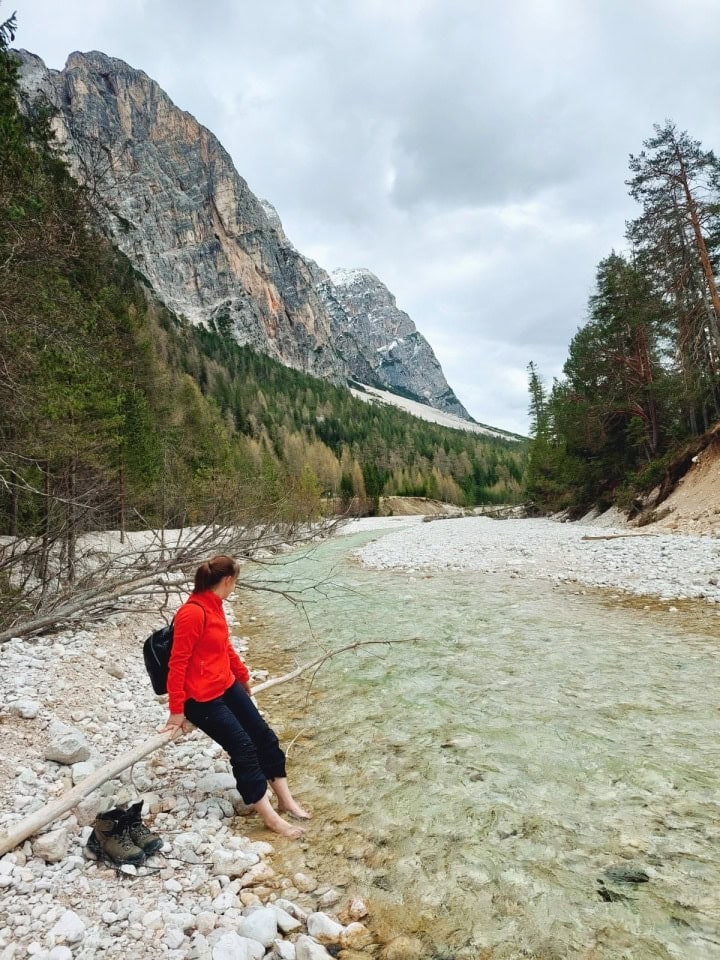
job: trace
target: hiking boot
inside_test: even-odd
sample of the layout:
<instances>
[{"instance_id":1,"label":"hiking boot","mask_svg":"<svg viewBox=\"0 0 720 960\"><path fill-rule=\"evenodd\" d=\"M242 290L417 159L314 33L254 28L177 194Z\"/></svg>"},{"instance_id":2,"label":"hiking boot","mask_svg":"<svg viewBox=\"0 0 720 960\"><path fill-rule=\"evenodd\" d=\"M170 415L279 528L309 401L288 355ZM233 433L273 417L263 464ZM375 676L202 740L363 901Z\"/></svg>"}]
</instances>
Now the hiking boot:
<instances>
[{"instance_id":1,"label":"hiking boot","mask_svg":"<svg viewBox=\"0 0 720 960\"><path fill-rule=\"evenodd\" d=\"M95 820L94 827L87 844L88 848L99 857L104 857L118 864L131 864L137 866L143 863L145 859L145 853L143 849L136 845L130 837L125 823L126 811L117 808L98 815Z\"/></svg>"},{"instance_id":2,"label":"hiking boot","mask_svg":"<svg viewBox=\"0 0 720 960\"><path fill-rule=\"evenodd\" d=\"M124 816L124 822L128 835L134 844L143 850L147 857L158 850L163 846L163 839L148 829L142 821L141 816L143 801L139 800L128 808Z\"/></svg>"}]
</instances>

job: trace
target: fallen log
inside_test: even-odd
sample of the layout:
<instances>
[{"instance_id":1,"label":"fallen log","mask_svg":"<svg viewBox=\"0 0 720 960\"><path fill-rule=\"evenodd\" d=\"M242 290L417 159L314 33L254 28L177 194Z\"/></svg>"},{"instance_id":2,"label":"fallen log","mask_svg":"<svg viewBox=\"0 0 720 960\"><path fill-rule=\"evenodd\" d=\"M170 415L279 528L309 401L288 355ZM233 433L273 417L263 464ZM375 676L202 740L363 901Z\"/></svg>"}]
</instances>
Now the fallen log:
<instances>
[{"instance_id":1,"label":"fallen log","mask_svg":"<svg viewBox=\"0 0 720 960\"><path fill-rule=\"evenodd\" d=\"M77 805L82 799L144 757L169 743L174 739L179 739L178 730L159 733L126 751L91 774L62 796L29 815L0 836L0 857L12 850L44 827L52 823ZM410 638L403 640L379 640L359 641L329 652L314 660L304 664L282 676L265 681L252 688L252 696L294 679L313 668L317 671L326 661L339 654L367 645L412 642L417 638Z\"/></svg>"}]
</instances>

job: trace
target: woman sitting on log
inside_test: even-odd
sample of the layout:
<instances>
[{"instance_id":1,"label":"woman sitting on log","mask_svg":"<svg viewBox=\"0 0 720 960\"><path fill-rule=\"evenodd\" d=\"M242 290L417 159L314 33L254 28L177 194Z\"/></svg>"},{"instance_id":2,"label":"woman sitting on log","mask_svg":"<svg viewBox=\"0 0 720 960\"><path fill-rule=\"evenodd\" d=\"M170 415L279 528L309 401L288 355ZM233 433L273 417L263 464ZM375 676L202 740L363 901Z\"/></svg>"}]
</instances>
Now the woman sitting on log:
<instances>
[{"instance_id":1,"label":"woman sitting on log","mask_svg":"<svg viewBox=\"0 0 720 960\"><path fill-rule=\"evenodd\" d=\"M193 593L179 609L174 619L174 636L167 683L170 715L162 732L180 729L187 733L189 721L217 742L228 753L238 789L245 803L255 809L270 830L290 838L298 838L304 831L283 819L279 814L284 812L295 818L308 819L309 815L293 798L286 778L285 757L276 735L261 716L251 698L248 670L231 645L223 605L235 586L240 567L231 557L220 555L202 564L195 573ZM278 800L278 812L272 807L267 789L268 781Z\"/></svg>"}]
</instances>

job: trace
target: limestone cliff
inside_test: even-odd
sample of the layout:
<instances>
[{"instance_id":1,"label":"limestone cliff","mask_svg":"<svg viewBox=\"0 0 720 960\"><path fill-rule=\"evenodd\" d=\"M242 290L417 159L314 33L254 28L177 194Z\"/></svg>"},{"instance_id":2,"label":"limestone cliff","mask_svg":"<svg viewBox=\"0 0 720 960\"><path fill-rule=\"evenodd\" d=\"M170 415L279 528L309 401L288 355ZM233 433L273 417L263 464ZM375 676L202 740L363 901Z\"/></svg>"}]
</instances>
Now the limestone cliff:
<instances>
[{"instance_id":1,"label":"limestone cliff","mask_svg":"<svg viewBox=\"0 0 720 960\"><path fill-rule=\"evenodd\" d=\"M339 380L345 373L331 342L330 324L303 258L281 237L260 203L236 171L228 154L212 133L174 105L160 87L144 73L97 52L70 55L63 72L48 71L41 60L22 51L22 84L27 93L43 92L57 108L56 131L75 173L100 194L107 224L117 245L146 277L159 296L171 309L197 323L217 318L227 321L238 341L270 353L288 365Z\"/></svg>"},{"instance_id":2,"label":"limestone cliff","mask_svg":"<svg viewBox=\"0 0 720 960\"><path fill-rule=\"evenodd\" d=\"M396 309L393 296L373 275L361 270L355 280L332 278L289 243L274 207L253 195L217 138L190 115L176 107L159 86L143 72L98 52L72 53L62 71L49 70L37 56L20 50L22 95L28 108L37 97L47 98L56 109L55 131L75 175L90 188L108 232L169 308L198 324L216 321L239 341L274 356L285 364L339 382L352 378L407 394L465 418L469 416L447 384L433 352L407 315Z\"/></svg>"}]
</instances>

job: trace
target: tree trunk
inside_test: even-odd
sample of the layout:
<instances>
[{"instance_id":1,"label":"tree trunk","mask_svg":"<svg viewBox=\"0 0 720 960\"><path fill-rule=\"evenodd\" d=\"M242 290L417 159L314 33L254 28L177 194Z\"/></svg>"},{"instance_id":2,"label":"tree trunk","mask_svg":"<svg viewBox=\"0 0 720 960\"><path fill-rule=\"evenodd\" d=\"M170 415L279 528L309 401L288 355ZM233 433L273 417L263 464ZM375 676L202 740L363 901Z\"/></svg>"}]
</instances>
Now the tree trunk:
<instances>
[{"instance_id":1,"label":"tree trunk","mask_svg":"<svg viewBox=\"0 0 720 960\"><path fill-rule=\"evenodd\" d=\"M705 278L713 309L712 314L709 320L713 337L716 347L720 351L720 294L718 290L704 237L703 237L696 204L690 189L684 162L677 144L674 151L681 170L681 183L685 197L695 239L695 244Z\"/></svg>"},{"instance_id":2,"label":"tree trunk","mask_svg":"<svg viewBox=\"0 0 720 960\"><path fill-rule=\"evenodd\" d=\"M74 455L70 464L68 478L68 493L67 516L68 524L66 545L67 549L67 561L68 583L72 585L76 578L76 550L78 533L77 526L77 509L75 501L77 464Z\"/></svg>"}]
</instances>

